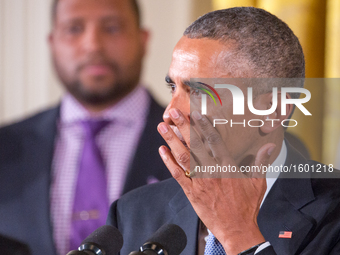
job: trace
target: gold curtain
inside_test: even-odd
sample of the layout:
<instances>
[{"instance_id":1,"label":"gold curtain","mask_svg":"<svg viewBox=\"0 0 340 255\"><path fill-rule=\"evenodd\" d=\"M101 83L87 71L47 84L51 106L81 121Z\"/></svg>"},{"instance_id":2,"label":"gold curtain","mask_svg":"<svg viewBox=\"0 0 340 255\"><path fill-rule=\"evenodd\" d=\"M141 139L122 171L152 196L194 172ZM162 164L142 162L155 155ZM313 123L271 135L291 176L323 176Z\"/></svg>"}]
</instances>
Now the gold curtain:
<instances>
[{"instance_id":1,"label":"gold curtain","mask_svg":"<svg viewBox=\"0 0 340 255\"><path fill-rule=\"evenodd\" d=\"M325 90L325 98L327 98L325 105L324 127L323 154L323 159L325 163L334 163L335 160L339 163L340 151L337 151L340 140L340 86L338 80L340 79L327 79L327 82ZM340 78L340 4L340 0L327 0L326 32L325 65L325 77L330 78ZM338 169L340 165L337 165Z\"/></svg>"},{"instance_id":2,"label":"gold curtain","mask_svg":"<svg viewBox=\"0 0 340 255\"><path fill-rule=\"evenodd\" d=\"M264 9L274 14L287 23L299 39L304 50L306 63L306 78L340 77L340 51L338 46L340 38L340 0L261 0L212 0L214 9L219 9L240 6L253 6ZM307 88L311 91L313 101L306 104L306 108L312 113L313 117L305 118L301 121L303 115L300 111L296 111L292 118L299 121L299 125L288 130L300 138L308 148L313 159L327 163L333 163L335 160L335 149L340 138L340 122L339 118L340 100L340 87L335 85L336 80L324 86L311 86ZM333 100L328 99L330 94Z\"/></svg>"},{"instance_id":3,"label":"gold curtain","mask_svg":"<svg viewBox=\"0 0 340 255\"><path fill-rule=\"evenodd\" d=\"M251 6L255 7L256 5L256 0L213 0L213 6L214 10L229 8L239 6Z\"/></svg>"}]
</instances>

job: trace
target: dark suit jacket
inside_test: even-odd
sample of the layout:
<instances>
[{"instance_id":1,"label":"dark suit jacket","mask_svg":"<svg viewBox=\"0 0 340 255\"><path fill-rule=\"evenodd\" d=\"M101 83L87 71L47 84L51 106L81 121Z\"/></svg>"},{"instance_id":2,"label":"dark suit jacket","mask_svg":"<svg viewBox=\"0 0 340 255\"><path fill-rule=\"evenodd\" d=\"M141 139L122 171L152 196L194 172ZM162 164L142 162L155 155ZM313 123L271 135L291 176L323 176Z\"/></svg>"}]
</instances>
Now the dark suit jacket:
<instances>
[{"instance_id":1,"label":"dark suit jacket","mask_svg":"<svg viewBox=\"0 0 340 255\"><path fill-rule=\"evenodd\" d=\"M323 255L328 254L340 254L340 179L314 179L308 174L304 174L298 179L278 178L264 202L258 216L258 224L261 231L266 240L270 241L272 246L258 253L260 255L267 255L280 254L284 255L303 254ZM107 223L116 226L123 233L124 245L120 254L124 255L139 248L158 228L167 223L173 223L179 225L185 231L188 241L187 245L182 254L189 255L196 254L197 244L198 224L199 220L196 214L181 188L173 178L162 182L137 189L127 194L112 204ZM316 162L308 162L287 143L288 151L286 165L295 164L313 164ZM278 238L280 231L292 231L292 239Z\"/></svg>"},{"instance_id":2,"label":"dark suit jacket","mask_svg":"<svg viewBox=\"0 0 340 255\"><path fill-rule=\"evenodd\" d=\"M47 254L51 255L55 254L50 215L50 205L49 198L50 194L51 170L55 139L57 130L56 125L59 113L59 107L38 114L23 121L0 129L0 233L17 239L29 245L33 255ZM133 161L130 167L124 189L124 193L138 187L146 184L149 176L162 180L170 177L170 173L165 167L158 153L158 147L165 142L157 131L157 125L161 122L164 109L152 99L146 125L142 135Z\"/></svg>"}]
</instances>

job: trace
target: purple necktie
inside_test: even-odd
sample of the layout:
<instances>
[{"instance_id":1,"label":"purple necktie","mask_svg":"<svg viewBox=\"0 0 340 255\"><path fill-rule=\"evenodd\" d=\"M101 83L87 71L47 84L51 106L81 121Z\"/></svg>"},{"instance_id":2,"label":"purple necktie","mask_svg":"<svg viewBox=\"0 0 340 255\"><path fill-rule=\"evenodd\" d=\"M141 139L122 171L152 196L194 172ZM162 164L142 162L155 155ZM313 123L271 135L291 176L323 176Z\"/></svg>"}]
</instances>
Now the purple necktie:
<instances>
[{"instance_id":1,"label":"purple necktie","mask_svg":"<svg viewBox=\"0 0 340 255\"><path fill-rule=\"evenodd\" d=\"M70 250L77 249L83 240L96 229L106 223L106 219L109 208L109 203L107 193L107 187L104 163L99 149L95 141L96 136L109 121L99 120L90 120L82 122L85 136L82 155L80 159L78 177L73 207L72 220L70 238Z\"/></svg>"}]
</instances>

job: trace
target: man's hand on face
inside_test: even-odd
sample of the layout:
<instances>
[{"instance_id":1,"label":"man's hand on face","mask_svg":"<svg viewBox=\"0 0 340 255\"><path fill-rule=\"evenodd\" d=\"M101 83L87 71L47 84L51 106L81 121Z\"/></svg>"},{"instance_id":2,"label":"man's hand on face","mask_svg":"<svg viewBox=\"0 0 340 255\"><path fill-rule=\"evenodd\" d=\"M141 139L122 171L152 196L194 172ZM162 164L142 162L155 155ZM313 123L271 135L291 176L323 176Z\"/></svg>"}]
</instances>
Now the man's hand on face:
<instances>
[{"instance_id":1,"label":"man's hand on face","mask_svg":"<svg viewBox=\"0 0 340 255\"><path fill-rule=\"evenodd\" d=\"M167 123L159 123L158 129L160 133L170 147L171 151L165 146L160 147L160 154L167 167L173 176L181 186L197 214L206 226L215 236L220 241L228 255L237 254L255 245L265 241L257 225L257 217L262 199L266 190L266 179L257 175L253 175L246 177L242 172L237 172L239 169L234 160L230 155L228 145L224 143L219 134L207 118L194 111L191 116L195 130L191 128L189 120L177 109L170 109L169 111L171 120L178 128L191 151L190 152ZM185 174L185 170L194 171L195 166L216 166L217 163L220 166L235 166L237 170L235 173L228 174L223 173L223 179L219 174L213 178L199 178L202 177L188 178ZM276 144L270 144L263 145L255 157L255 165L258 166L268 164L269 158ZM207 146L201 141L205 139Z\"/></svg>"}]
</instances>

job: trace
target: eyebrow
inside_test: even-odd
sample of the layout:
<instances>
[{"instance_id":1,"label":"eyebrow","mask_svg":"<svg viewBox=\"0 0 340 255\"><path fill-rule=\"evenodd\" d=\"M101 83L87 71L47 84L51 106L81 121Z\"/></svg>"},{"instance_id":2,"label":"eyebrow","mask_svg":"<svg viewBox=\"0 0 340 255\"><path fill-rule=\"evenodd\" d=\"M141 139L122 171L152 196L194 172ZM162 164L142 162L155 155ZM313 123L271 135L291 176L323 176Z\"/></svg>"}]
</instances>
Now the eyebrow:
<instances>
[{"instance_id":1,"label":"eyebrow","mask_svg":"<svg viewBox=\"0 0 340 255\"><path fill-rule=\"evenodd\" d=\"M80 15L75 15L73 16L65 17L62 19L60 19L60 22L66 24L78 22L81 22L87 19ZM98 20L101 22L114 22L121 23L122 21L122 20L119 16L115 15L105 15L107 16L100 17Z\"/></svg>"},{"instance_id":2,"label":"eyebrow","mask_svg":"<svg viewBox=\"0 0 340 255\"><path fill-rule=\"evenodd\" d=\"M173 81L168 74L165 76L165 82L168 83L175 83Z\"/></svg>"},{"instance_id":3,"label":"eyebrow","mask_svg":"<svg viewBox=\"0 0 340 255\"><path fill-rule=\"evenodd\" d=\"M189 80L185 79L187 80L182 80L182 83L187 86L192 88L196 88L200 86L194 82L190 82L190 80ZM167 83L174 83L175 85L175 82L171 79L169 75L167 74L165 77L166 84Z\"/></svg>"}]
</instances>

